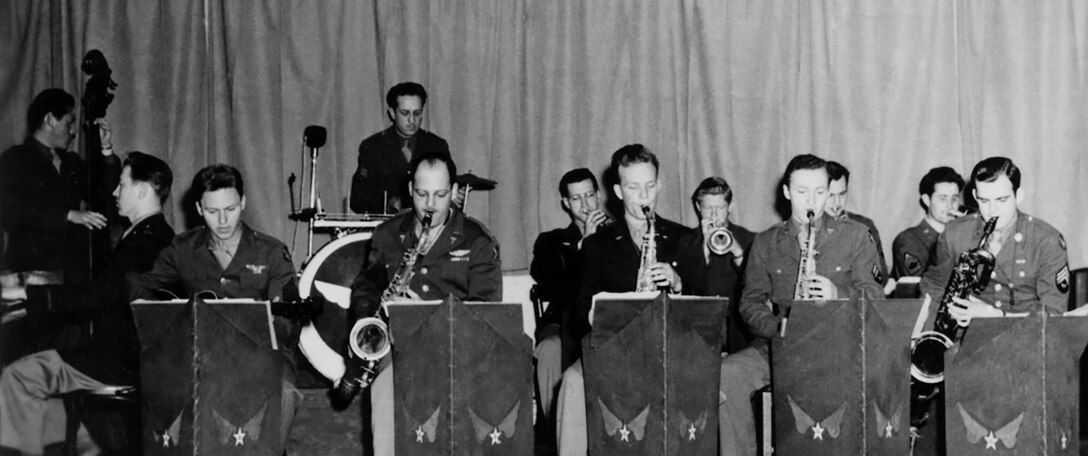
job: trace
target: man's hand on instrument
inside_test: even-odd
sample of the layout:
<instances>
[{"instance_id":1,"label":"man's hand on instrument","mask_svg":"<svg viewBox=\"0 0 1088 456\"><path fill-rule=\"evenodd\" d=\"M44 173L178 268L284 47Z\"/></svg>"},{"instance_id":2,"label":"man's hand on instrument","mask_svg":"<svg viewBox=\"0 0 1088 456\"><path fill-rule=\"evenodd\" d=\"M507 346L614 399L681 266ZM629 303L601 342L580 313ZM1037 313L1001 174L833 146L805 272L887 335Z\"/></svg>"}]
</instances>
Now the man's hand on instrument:
<instances>
[{"instance_id":1,"label":"man's hand on instrument","mask_svg":"<svg viewBox=\"0 0 1088 456\"><path fill-rule=\"evenodd\" d=\"M98 126L100 141L103 150L112 149L112 136L111 127L108 121L104 118L97 118L92 123Z\"/></svg>"},{"instance_id":2,"label":"man's hand on instrument","mask_svg":"<svg viewBox=\"0 0 1088 456\"><path fill-rule=\"evenodd\" d=\"M469 190L469 186L465 185L466 186L459 186L458 192L453 196L452 203L455 207L463 209L463 206L468 194Z\"/></svg>"},{"instance_id":3,"label":"man's hand on instrument","mask_svg":"<svg viewBox=\"0 0 1088 456\"><path fill-rule=\"evenodd\" d=\"M419 295L419 294L410 289L407 289L407 296L394 296L388 301L393 302L400 302L419 301L423 300Z\"/></svg>"},{"instance_id":4,"label":"man's hand on instrument","mask_svg":"<svg viewBox=\"0 0 1088 456\"><path fill-rule=\"evenodd\" d=\"M609 217L601 210L594 210L589 213L586 219L586 228L583 234L583 240L597 231L600 227Z\"/></svg>"},{"instance_id":5,"label":"man's hand on instrument","mask_svg":"<svg viewBox=\"0 0 1088 456\"><path fill-rule=\"evenodd\" d=\"M813 299L822 300L829 300L838 299L839 294L836 286L826 277L819 275L813 275L804 279L804 286L807 292Z\"/></svg>"},{"instance_id":6,"label":"man's hand on instrument","mask_svg":"<svg viewBox=\"0 0 1088 456\"><path fill-rule=\"evenodd\" d=\"M545 338L539 343L534 351L534 356L537 360L537 381L541 405L545 415L550 415L554 398L555 388L559 383L561 378L561 342L558 335L552 335Z\"/></svg>"},{"instance_id":7,"label":"man's hand on instrument","mask_svg":"<svg viewBox=\"0 0 1088 456\"><path fill-rule=\"evenodd\" d=\"M953 297L953 303L948 308L950 315L957 320L958 325L965 327L969 325L972 318L981 317L998 317L1006 315L1003 311L981 300L973 295L969 295L965 300L957 297Z\"/></svg>"},{"instance_id":8,"label":"man's hand on instrument","mask_svg":"<svg viewBox=\"0 0 1088 456\"><path fill-rule=\"evenodd\" d=\"M69 210L67 216L67 221L83 226L91 230L97 230L105 227L107 223L106 217L99 213L90 211L79 211Z\"/></svg>"},{"instance_id":9,"label":"man's hand on instrument","mask_svg":"<svg viewBox=\"0 0 1088 456\"><path fill-rule=\"evenodd\" d=\"M679 293L682 289L681 279L669 263L659 262L651 265L649 271L651 280L656 283L659 287L668 287L674 292Z\"/></svg>"}]
</instances>

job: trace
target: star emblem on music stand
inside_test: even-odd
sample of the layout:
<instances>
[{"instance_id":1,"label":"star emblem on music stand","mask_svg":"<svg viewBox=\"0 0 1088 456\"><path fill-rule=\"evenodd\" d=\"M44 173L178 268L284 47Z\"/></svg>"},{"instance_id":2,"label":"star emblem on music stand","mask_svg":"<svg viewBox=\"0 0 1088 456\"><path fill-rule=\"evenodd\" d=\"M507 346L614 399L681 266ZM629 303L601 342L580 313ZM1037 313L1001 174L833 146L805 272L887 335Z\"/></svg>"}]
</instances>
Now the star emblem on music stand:
<instances>
[{"instance_id":1,"label":"star emblem on music stand","mask_svg":"<svg viewBox=\"0 0 1088 456\"><path fill-rule=\"evenodd\" d=\"M496 428L494 428L492 433L488 434L488 435L491 439L491 445L496 445L501 443L500 439L498 438L502 435L501 432Z\"/></svg>"},{"instance_id":2,"label":"star emblem on music stand","mask_svg":"<svg viewBox=\"0 0 1088 456\"><path fill-rule=\"evenodd\" d=\"M170 445L170 436L168 432L169 431L164 431L162 435L162 444L163 448L168 448Z\"/></svg>"},{"instance_id":3,"label":"star emblem on music stand","mask_svg":"<svg viewBox=\"0 0 1088 456\"><path fill-rule=\"evenodd\" d=\"M1061 442L1061 448L1063 449L1067 449L1067 444L1068 440L1067 436L1063 430L1063 432L1060 440Z\"/></svg>"},{"instance_id":4,"label":"star emblem on music stand","mask_svg":"<svg viewBox=\"0 0 1088 456\"><path fill-rule=\"evenodd\" d=\"M889 423L891 422L887 423L884 429L887 438L891 438L894 429L891 423Z\"/></svg>"},{"instance_id":5,"label":"star emblem on music stand","mask_svg":"<svg viewBox=\"0 0 1088 456\"><path fill-rule=\"evenodd\" d=\"M813 433L813 439L823 440L823 435L824 429L818 421L812 428Z\"/></svg>"},{"instance_id":6,"label":"star emblem on music stand","mask_svg":"<svg viewBox=\"0 0 1088 456\"><path fill-rule=\"evenodd\" d=\"M692 441L696 439L695 433L696 435L696 429L693 423L690 423L688 429L687 428L688 434L688 441Z\"/></svg>"},{"instance_id":7,"label":"star emblem on music stand","mask_svg":"<svg viewBox=\"0 0 1088 456\"><path fill-rule=\"evenodd\" d=\"M416 438L416 442L421 443L423 442L423 438L425 434L421 426L418 426L415 430Z\"/></svg>"},{"instance_id":8,"label":"star emblem on music stand","mask_svg":"<svg viewBox=\"0 0 1088 456\"><path fill-rule=\"evenodd\" d=\"M985 447L987 449L997 449L996 446L997 439L991 430L984 438L986 442Z\"/></svg>"},{"instance_id":9,"label":"star emblem on music stand","mask_svg":"<svg viewBox=\"0 0 1088 456\"><path fill-rule=\"evenodd\" d=\"M236 432L232 435L235 439L234 446L240 446L244 445L244 440L246 433L239 427Z\"/></svg>"},{"instance_id":10,"label":"star emblem on music stand","mask_svg":"<svg viewBox=\"0 0 1088 456\"><path fill-rule=\"evenodd\" d=\"M626 424L625 424L619 429L620 435L621 433L620 440L624 442L629 442L629 434L632 432L628 429Z\"/></svg>"}]
</instances>

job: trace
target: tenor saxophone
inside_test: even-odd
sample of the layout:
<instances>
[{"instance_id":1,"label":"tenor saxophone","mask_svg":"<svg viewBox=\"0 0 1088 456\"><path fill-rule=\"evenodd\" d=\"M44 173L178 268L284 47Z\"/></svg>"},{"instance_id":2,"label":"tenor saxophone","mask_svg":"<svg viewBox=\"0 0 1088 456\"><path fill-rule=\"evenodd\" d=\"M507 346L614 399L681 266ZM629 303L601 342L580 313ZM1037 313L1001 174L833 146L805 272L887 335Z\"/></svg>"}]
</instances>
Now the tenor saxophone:
<instances>
[{"instance_id":1,"label":"tenor saxophone","mask_svg":"<svg viewBox=\"0 0 1088 456\"><path fill-rule=\"evenodd\" d=\"M356 359L348 359L349 363L361 363L360 374L354 378L342 378L336 389L340 400L350 402L360 390L369 386L377 376L379 363L391 350L392 346L388 328L388 316L385 310L385 304L396 298L404 298L409 296L409 286L415 271L415 265L425 252L433 213L426 212L421 222L422 228L420 236L415 245L404 252L399 265L379 299L379 305L373 316L361 318L353 325L348 338L349 349Z\"/></svg>"}]
</instances>

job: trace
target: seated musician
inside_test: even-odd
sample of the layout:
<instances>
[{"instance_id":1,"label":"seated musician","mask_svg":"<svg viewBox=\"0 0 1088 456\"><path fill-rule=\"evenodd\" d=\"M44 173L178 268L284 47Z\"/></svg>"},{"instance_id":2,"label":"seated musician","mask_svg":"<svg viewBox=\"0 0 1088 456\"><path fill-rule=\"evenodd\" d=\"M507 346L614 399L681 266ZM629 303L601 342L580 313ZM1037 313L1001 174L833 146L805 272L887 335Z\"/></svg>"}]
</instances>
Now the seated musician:
<instances>
[{"instance_id":1,"label":"seated musician","mask_svg":"<svg viewBox=\"0 0 1088 456\"><path fill-rule=\"evenodd\" d=\"M850 171L840 163L833 161L827 161L827 166L830 182L828 188L828 196L825 211L834 218L848 218L866 226L870 235L875 243L877 252L880 259L879 268L872 271L877 282L884 284L889 277L879 231L872 220L862 215L847 210L849 181L850 177Z\"/></svg>"},{"instance_id":2,"label":"seated musician","mask_svg":"<svg viewBox=\"0 0 1088 456\"><path fill-rule=\"evenodd\" d=\"M617 173L620 182L613 186L613 192L621 201L625 213L612 224L600 229L583 242L580 292L568 319L573 339L579 341L590 331L589 315L593 296L599 292L636 292L644 247L649 242L655 243L657 258L647 271L649 279L658 287L674 293L701 295L706 293L706 268L701 246L694 230L655 215L655 238L648 239L649 224L643 210L646 206L653 215L661 186L658 176L659 167L657 157L640 144L623 146L613 154L611 166ZM564 372L560 390L559 435L560 454L585 454L587 449L585 394L581 363L576 363Z\"/></svg>"},{"instance_id":3,"label":"seated musician","mask_svg":"<svg viewBox=\"0 0 1088 456\"><path fill-rule=\"evenodd\" d=\"M535 242L530 272L536 283L538 297L549 304L537 324L536 336L537 346L535 351L538 392L544 415L549 423L547 433L554 433L554 397L562 371L570 366L580 355L578 341L573 340L563 328L563 317L568 309L573 306L578 294L581 279L580 270L582 242L611 220L602 209L597 179L588 168L577 168L564 174L559 183L562 206L572 221L567 227L541 233Z\"/></svg>"},{"instance_id":4,"label":"seated musician","mask_svg":"<svg viewBox=\"0 0 1088 456\"><path fill-rule=\"evenodd\" d=\"M934 255L939 234L944 231L946 224L959 215L958 211L964 180L954 169L945 166L930 169L919 183L920 204L926 213L922 221L900 233L893 241L893 278L898 279L905 276L921 277L928 268Z\"/></svg>"},{"instance_id":5,"label":"seated musician","mask_svg":"<svg viewBox=\"0 0 1088 456\"><path fill-rule=\"evenodd\" d=\"M59 395L77 390L102 388L107 385L134 385L139 371L139 346L125 290L126 273L149 271L160 251L174 238L174 232L161 213L161 204L169 196L173 178L170 168L159 158L133 151L124 162L120 182L114 193L119 213L132 222L113 251L108 265L93 282L87 284L14 287L4 288L4 300L24 300L28 312L50 318L75 318L89 323L94 329L88 341L70 349L42 351L22 358L5 368L0 376L0 447L17 450L25 454L43 454L43 446L64 440L65 414Z\"/></svg>"},{"instance_id":6,"label":"seated musician","mask_svg":"<svg viewBox=\"0 0 1088 456\"><path fill-rule=\"evenodd\" d=\"M405 295L394 296L391 300L437 300L452 295L464 301L482 301L499 302L502 298L502 279L498 245L485 226L452 206L452 200L459 188L453 181L457 169L447 154L425 153L416 158L410 167L412 178L409 186L415 210L400 214L377 227L374 232L369 257L352 287L350 316L352 320L377 315L386 289L407 285ZM393 383L391 359L387 355L379 366L381 371L370 386L374 443L374 455L393 455L393 431L394 409L392 390ZM408 250L417 247L421 256L415 262L410 283L404 284L393 282ZM344 381L355 381L359 373L357 362L349 362ZM423 227L421 222L430 215L430 226Z\"/></svg>"},{"instance_id":7,"label":"seated musician","mask_svg":"<svg viewBox=\"0 0 1088 456\"><path fill-rule=\"evenodd\" d=\"M292 302L298 300L298 291L293 263L288 249L281 241L256 231L240 220L247 201L242 176L236 168L223 164L214 164L201 169L194 178L192 187L202 194L195 207L206 225L181 233L160 253L151 270L131 279L132 298L158 299L157 290L178 285L191 297L199 293L205 299L216 297ZM294 386L294 366L284 357L290 368L284 369L281 434L285 440L289 425L302 398L301 394ZM273 323L280 348L287 351L294 346L298 331L297 324L284 317L276 316Z\"/></svg>"},{"instance_id":8,"label":"seated musician","mask_svg":"<svg viewBox=\"0 0 1088 456\"><path fill-rule=\"evenodd\" d=\"M725 180L719 177L708 177L702 181L692 194L692 202L700 223L698 232L699 242L702 246L707 269L707 295L712 296L728 297L730 304L728 327L723 326L724 333L723 346L724 351L735 352L745 348L751 340L751 335L747 333L747 328L740 324L737 305L743 285L743 270L746 253L750 247L755 235L745 228L728 221L733 198L733 191ZM726 251L712 251L709 239L715 237L722 239L721 230L725 230L730 240Z\"/></svg>"},{"instance_id":9,"label":"seated musician","mask_svg":"<svg viewBox=\"0 0 1088 456\"><path fill-rule=\"evenodd\" d=\"M412 82L403 82L391 87L386 96L387 114L394 125L363 140L359 147L357 169L353 176L350 194L350 209L357 213L395 213L410 207L410 196L407 192L410 161L426 153L438 153L449 159L449 147L445 139L421 128L428 94L422 85Z\"/></svg>"},{"instance_id":10,"label":"seated musician","mask_svg":"<svg viewBox=\"0 0 1088 456\"><path fill-rule=\"evenodd\" d=\"M968 326L973 318L986 317L1019 316L1038 311L1059 314L1066 310L1070 285L1066 243L1060 232L1043 220L1020 211L1018 206L1025 194L1020 187L1021 171L1009 158L992 156L977 163L971 173L970 186L980 212L949 221L938 238L934 261L922 278L921 291L931 297L931 314L945 298L945 288L961 253L979 247L985 221L997 218L993 231L984 244L984 248L994 255L995 263L991 277L981 293L969 295L962 299L954 295L947 310L960 326ZM913 409L912 425L916 427L926 426L928 410ZM943 408L937 407L937 413L942 413Z\"/></svg>"},{"instance_id":11,"label":"seated musician","mask_svg":"<svg viewBox=\"0 0 1088 456\"><path fill-rule=\"evenodd\" d=\"M757 235L748 254L745 276L746 281L740 304L741 316L756 339L750 347L723 358L720 389L723 397L719 409L719 425L722 455L755 455L757 450L756 434L751 398L755 391L770 384L768 341L778 333L782 319L776 312L775 303L796 299L795 291L801 290L811 299L821 300L859 297L880 298L884 296L882 287L874 278L873 270L879 266L880 258L865 226L848 218L836 218L824 212L828 197L829 179L825 160L812 155L798 155L790 161L784 173L782 190L791 207L790 219L778 223ZM801 247L807 240L810 223L814 238L814 250L820 253L815 259L815 273L801 277L802 283L798 283Z\"/></svg>"}]
</instances>

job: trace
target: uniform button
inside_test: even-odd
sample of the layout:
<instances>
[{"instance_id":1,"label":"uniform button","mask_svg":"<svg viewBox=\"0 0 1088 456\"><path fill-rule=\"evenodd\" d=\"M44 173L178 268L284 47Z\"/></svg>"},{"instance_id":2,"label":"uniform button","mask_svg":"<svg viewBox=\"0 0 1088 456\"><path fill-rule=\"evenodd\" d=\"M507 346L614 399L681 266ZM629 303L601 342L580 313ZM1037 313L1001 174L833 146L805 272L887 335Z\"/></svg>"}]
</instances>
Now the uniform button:
<instances>
[{"instance_id":1,"label":"uniform button","mask_svg":"<svg viewBox=\"0 0 1088 456\"><path fill-rule=\"evenodd\" d=\"M421 288L423 292L429 292L430 288L428 285L424 284Z\"/></svg>"},{"instance_id":2,"label":"uniform button","mask_svg":"<svg viewBox=\"0 0 1088 456\"><path fill-rule=\"evenodd\" d=\"M1023 239L1023 235L1020 233L1016 233L1014 236L1014 240L1017 242L1021 242Z\"/></svg>"},{"instance_id":3,"label":"uniform button","mask_svg":"<svg viewBox=\"0 0 1088 456\"><path fill-rule=\"evenodd\" d=\"M1019 274L1020 277L1025 277L1025 271L1020 271Z\"/></svg>"},{"instance_id":4,"label":"uniform button","mask_svg":"<svg viewBox=\"0 0 1088 456\"><path fill-rule=\"evenodd\" d=\"M1000 284L995 284L994 289L999 292L1002 290L1002 285Z\"/></svg>"},{"instance_id":5,"label":"uniform button","mask_svg":"<svg viewBox=\"0 0 1088 456\"><path fill-rule=\"evenodd\" d=\"M1011 290L1012 289L1014 288L1014 284L1013 283L1009 283L1008 286Z\"/></svg>"},{"instance_id":6,"label":"uniform button","mask_svg":"<svg viewBox=\"0 0 1088 456\"><path fill-rule=\"evenodd\" d=\"M841 271L841 266L836 266L835 271L836 269L836 273L837 272Z\"/></svg>"},{"instance_id":7,"label":"uniform button","mask_svg":"<svg viewBox=\"0 0 1088 456\"><path fill-rule=\"evenodd\" d=\"M991 272L991 278L996 278L996 272Z\"/></svg>"},{"instance_id":8,"label":"uniform button","mask_svg":"<svg viewBox=\"0 0 1088 456\"><path fill-rule=\"evenodd\" d=\"M996 301L994 305L997 308L1001 308L1002 306L1002 305L1001 301Z\"/></svg>"},{"instance_id":9,"label":"uniform button","mask_svg":"<svg viewBox=\"0 0 1088 456\"><path fill-rule=\"evenodd\" d=\"M776 269L776 274L781 274L781 269Z\"/></svg>"},{"instance_id":10,"label":"uniform button","mask_svg":"<svg viewBox=\"0 0 1088 456\"><path fill-rule=\"evenodd\" d=\"M224 277L222 278L220 278L220 283L225 285L228 281L228 279Z\"/></svg>"},{"instance_id":11,"label":"uniform button","mask_svg":"<svg viewBox=\"0 0 1088 456\"><path fill-rule=\"evenodd\" d=\"M421 274L426 274L428 273L428 269L426 267L422 267L420 271Z\"/></svg>"}]
</instances>

